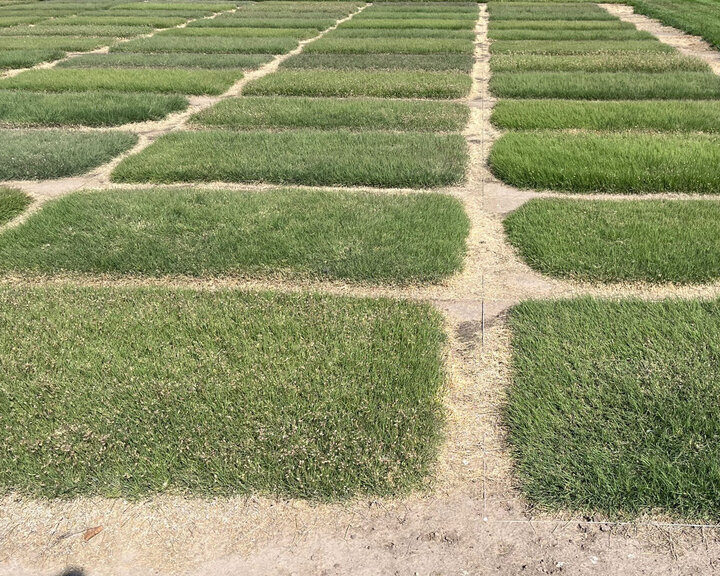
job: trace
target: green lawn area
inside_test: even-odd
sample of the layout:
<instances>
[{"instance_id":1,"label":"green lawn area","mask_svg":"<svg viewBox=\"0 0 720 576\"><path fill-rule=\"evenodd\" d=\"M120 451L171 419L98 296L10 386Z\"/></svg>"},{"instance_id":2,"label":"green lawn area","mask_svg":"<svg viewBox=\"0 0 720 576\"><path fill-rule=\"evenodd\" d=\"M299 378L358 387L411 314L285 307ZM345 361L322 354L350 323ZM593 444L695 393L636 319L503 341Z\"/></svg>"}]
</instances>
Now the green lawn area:
<instances>
[{"instance_id":1,"label":"green lawn area","mask_svg":"<svg viewBox=\"0 0 720 576\"><path fill-rule=\"evenodd\" d=\"M244 97L225 100L193 116L191 122L198 125L243 129L264 128L317 128L331 130L341 128L357 130L367 129L409 131L462 131L469 118L469 108L462 103L371 99L344 99L289 97Z\"/></svg>"},{"instance_id":2,"label":"green lawn area","mask_svg":"<svg viewBox=\"0 0 720 576\"><path fill-rule=\"evenodd\" d=\"M137 142L137 135L125 132L79 132L55 130L0 130L0 180L22 180L47 179L78 175L107 162L116 156L130 149Z\"/></svg>"},{"instance_id":3,"label":"green lawn area","mask_svg":"<svg viewBox=\"0 0 720 576\"><path fill-rule=\"evenodd\" d=\"M614 518L631 517L646 513L659 513L689 520L718 520L720 513L720 424L717 418L720 394L720 301L671 301L653 302L580 299L571 301L527 302L514 307L510 315L513 353L512 366L513 378L505 416L520 485L532 503L551 509L567 509L585 514L599 512Z\"/></svg>"},{"instance_id":4,"label":"green lawn area","mask_svg":"<svg viewBox=\"0 0 720 576\"><path fill-rule=\"evenodd\" d=\"M298 190L274 190L262 192L156 189L151 190L76 193L48 204L20 227L0 236L0 270L36 274L71 272L108 274L275 277L341 279L359 282L437 282L462 269L469 222L459 201L440 194L389 195Z\"/></svg>"},{"instance_id":5,"label":"green lawn area","mask_svg":"<svg viewBox=\"0 0 720 576\"><path fill-rule=\"evenodd\" d=\"M494 74L490 81L490 88L494 95L501 98L552 98L602 100L639 99L720 99L720 76L707 72L668 72L661 74L632 72L602 73L552 72L527 72L515 73L503 72Z\"/></svg>"},{"instance_id":6,"label":"green lawn area","mask_svg":"<svg viewBox=\"0 0 720 576\"><path fill-rule=\"evenodd\" d=\"M299 70L281 70L249 83L243 91L244 95L275 95L341 97L364 96L391 98L428 98L449 99L460 98L468 94L472 85L472 79L466 74L450 72L376 71Z\"/></svg>"},{"instance_id":7,"label":"green lawn area","mask_svg":"<svg viewBox=\"0 0 720 576\"><path fill-rule=\"evenodd\" d=\"M660 20L665 24L685 31L690 34L700 36L716 47L720 47L720 14L717 0L630 0L629 2L637 13L643 14Z\"/></svg>"},{"instance_id":8,"label":"green lawn area","mask_svg":"<svg viewBox=\"0 0 720 576\"><path fill-rule=\"evenodd\" d=\"M85 92L51 93L0 90L0 125L5 126L114 126L128 123L162 119L170 113L186 109L188 105L187 99L181 95L137 94L102 92Z\"/></svg>"},{"instance_id":9,"label":"green lawn area","mask_svg":"<svg viewBox=\"0 0 720 576\"><path fill-rule=\"evenodd\" d=\"M205 94L216 95L221 94L242 77L242 70L194 70L172 69L154 69L150 71L142 69L75 68L65 69L31 70L10 78L0 81L0 88L10 89L39 90L51 92L94 90L106 90L122 92L151 92L201 95Z\"/></svg>"},{"instance_id":10,"label":"green lawn area","mask_svg":"<svg viewBox=\"0 0 720 576\"><path fill-rule=\"evenodd\" d=\"M577 55L515 54L496 54L491 57L491 67L494 72L523 72L527 71L566 72L694 72L702 71L709 72L709 66L704 62L696 58L682 55L678 53L618 52L601 54Z\"/></svg>"},{"instance_id":11,"label":"green lawn area","mask_svg":"<svg viewBox=\"0 0 720 576\"><path fill-rule=\"evenodd\" d=\"M413 70L436 71L454 71L471 72L473 65L473 56L469 54L440 54L430 55L408 54L357 54L350 58L341 54L309 54L301 53L286 60L281 64L281 68L290 69L298 69L309 68L343 70Z\"/></svg>"},{"instance_id":12,"label":"green lawn area","mask_svg":"<svg viewBox=\"0 0 720 576\"><path fill-rule=\"evenodd\" d=\"M714 135L630 133L608 134L579 133L575 134L554 132L540 133L511 133L502 136L492 148L489 163L494 174L506 183L522 188L545 189L573 192L641 193L668 192L715 194L720 190L720 138Z\"/></svg>"},{"instance_id":13,"label":"green lawn area","mask_svg":"<svg viewBox=\"0 0 720 576\"><path fill-rule=\"evenodd\" d=\"M56 68L185 68L216 69L253 69L272 60L273 56L264 54L201 54L176 52L178 53L133 53L94 54L89 54L66 60L57 64Z\"/></svg>"},{"instance_id":14,"label":"green lawn area","mask_svg":"<svg viewBox=\"0 0 720 576\"><path fill-rule=\"evenodd\" d=\"M464 177L467 160L466 140L459 134L441 135L422 133L350 132L305 130L274 132L207 131L177 132L166 135L139 154L127 158L117 167L112 176L113 181L161 183L184 182L265 182L283 184L430 188L457 183Z\"/></svg>"},{"instance_id":15,"label":"green lawn area","mask_svg":"<svg viewBox=\"0 0 720 576\"><path fill-rule=\"evenodd\" d=\"M629 281L688 283L706 283L720 279L720 254L717 249L717 239L720 234L720 203L712 200L664 201L657 200L597 201L562 199L536 199L522 206L505 220L505 229L509 240L518 250L523 259L533 268L548 275L583 280L608 282Z\"/></svg>"},{"instance_id":16,"label":"green lawn area","mask_svg":"<svg viewBox=\"0 0 720 576\"><path fill-rule=\"evenodd\" d=\"M30 198L26 194L19 190L4 187L0 187L0 225L3 225L24 211L31 202Z\"/></svg>"},{"instance_id":17,"label":"green lawn area","mask_svg":"<svg viewBox=\"0 0 720 576\"><path fill-rule=\"evenodd\" d=\"M444 336L441 316L428 305L392 300L227 291L205 292L156 289L80 288L4 288L0 292L0 416L6 427L0 441L0 491L47 497L86 495L137 497L162 492L202 495L254 493L325 499L402 493L423 483L432 471L441 434Z\"/></svg>"},{"instance_id":18,"label":"green lawn area","mask_svg":"<svg viewBox=\"0 0 720 576\"><path fill-rule=\"evenodd\" d=\"M720 132L720 101L611 101L525 100L505 100L497 103L493 108L492 119L493 124L504 129L532 130L547 129L626 130L706 132Z\"/></svg>"}]
</instances>

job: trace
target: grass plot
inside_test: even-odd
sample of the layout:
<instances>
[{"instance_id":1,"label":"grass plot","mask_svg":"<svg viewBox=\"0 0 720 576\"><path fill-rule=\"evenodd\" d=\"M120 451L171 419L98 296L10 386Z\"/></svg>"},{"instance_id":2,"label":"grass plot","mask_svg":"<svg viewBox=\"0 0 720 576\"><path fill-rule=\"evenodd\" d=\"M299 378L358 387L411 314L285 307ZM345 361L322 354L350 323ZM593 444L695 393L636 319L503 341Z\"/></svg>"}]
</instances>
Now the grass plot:
<instances>
[{"instance_id":1,"label":"grass plot","mask_svg":"<svg viewBox=\"0 0 720 576\"><path fill-rule=\"evenodd\" d=\"M78 175L107 162L116 156L130 149L137 141L137 135L124 132L78 132L54 130L35 131L17 130L0 130L0 180L23 180L46 179Z\"/></svg>"},{"instance_id":2,"label":"grass plot","mask_svg":"<svg viewBox=\"0 0 720 576\"><path fill-rule=\"evenodd\" d=\"M395 494L417 486L431 473L440 437L443 333L441 316L429 306L391 300L226 291L206 292L152 289L0 288L0 418L7 428L0 439L0 491L47 497L70 497L78 494L135 497L164 491L197 495L255 493L314 498L338 498L361 494Z\"/></svg>"},{"instance_id":3,"label":"grass plot","mask_svg":"<svg viewBox=\"0 0 720 576\"><path fill-rule=\"evenodd\" d=\"M493 173L504 182L522 188L547 189L572 192L646 193L667 192L714 194L720 190L720 171L716 170L720 162L720 137L712 135L692 135L627 133L587 134L510 132L502 136L492 148L489 161Z\"/></svg>"},{"instance_id":4,"label":"grass plot","mask_svg":"<svg viewBox=\"0 0 720 576\"><path fill-rule=\"evenodd\" d=\"M298 190L276 190L258 193L214 190L155 190L73 194L50 204L17 229L0 236L0 269L35 274L74 272L117 275L266 276L343 279L361 282L435 282L461 269L469 223L459 201L440 194L389 195Z\"/></svg>"},{"instance_id":5,"label":"grass plot","mask_svg":"<svg viewBox=\"0 0 720 576\"><path fill-rule=\"evenodd\" d=\"M505 220L505 228L509 239L530 266L546 274L575 279L610 282L625 281L688 283L710 282L720 278L720 254L717 249L717 239L720 234L720 203L712 200L672 201L596 201L561 199L536 199L524 205Z\"/></svg>"},{"instance_id":6,"label":"grass plot","mask_svg":"<svg viewBox=\"0 0 720 576\"><path fill-rule=\"evenodd\" d=\"M113 181L162 183L185 182L261 182L298 184L428 188L456 183L464 177L467 160L466 140L459 134L439 135L424 133L351 132L302 130L282 132L237 132L213 130L192 132L177 132L166 135L139 154L125 158L112 174ZM217 154L217 150L224 150L222 155Z\"/></svg>"},{"instance_id":7,"label":"grass plot","mask_svg":"<svg viewBox=\"0 0 720 576\"><path fill-rule=\"evenodd\" d=\"M615 517L635 516L650 511L688 519L720 519L720 422L717 417L720 394L720 303L691 301L646 302L581 300L550 302L528 302L515 307L509 316L513 337L513 381L506 413L510 441L522 487L532 502L551 509L562 508L585 513L600 512Z\"/></svg>"},{"instance_id":8,"label":"grass plot","mask_svg":"<svg viewBox=\"0 0 720 576\"><path fill-rule=\"evenodd\" d=\"M517 54L496 54L491 57L491 69L495 72L517 72L534 71L557 72L683 72L710 72L709 66L700 59L675 53L624 52L618 53L575 55Z\"/></svg>"},{"instance_id":9,"label":"grass plot","mask_svg":"<svg viewBox=\"0 0 720 576\"><path fill-rule=\"evenodd\" d=\"M26 194L19 190L4 187L0 187L0 225L5 224L13 218L23 212L31 202L30 198Z\"/></svg>"},{"instance_id":10,"label":"grass plot","mask_svg":"<svg viewBox=\"0 0 720 576\"><path fill-rule=\"evenodd\" d=\"M310 54L300 53L284 61L280 67L293 69L306 68L347 70L385 70L456 71L471 72L473 65L473 56L468 54L441 54L429 55L407 54L358 54L349 59L346 55L330 54Z\"/></svg>"}]
</instances>

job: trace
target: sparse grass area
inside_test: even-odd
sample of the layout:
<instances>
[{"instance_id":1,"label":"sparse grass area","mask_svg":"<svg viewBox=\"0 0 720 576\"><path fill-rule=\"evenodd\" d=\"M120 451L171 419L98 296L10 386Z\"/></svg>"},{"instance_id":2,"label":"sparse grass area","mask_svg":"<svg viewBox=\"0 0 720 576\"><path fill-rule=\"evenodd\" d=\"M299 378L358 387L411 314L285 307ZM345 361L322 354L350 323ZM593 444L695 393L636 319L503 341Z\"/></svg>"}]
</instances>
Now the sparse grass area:
<instances>
[{"instance_id":1,"label":"sparse grass area","mask_svg":"<svg viewBox=\"0 0 720 576\"><path fill-rule=\"evenodd\" d=\"M282 70L252 82L245 87L244 95L274 95L342 97L360 96L410 98L461 98L471 90L472 81L468 75L459 73L394 71L395 72L373 71L299 70Z\"/></svg>"},{"instance_id":2,"label":"sparse grass area","mask_svg":"<svg viewBox=\"0 0 720 576\"><path fill-rule=\"evenodd\" d=\"M76 68L68 69L31 70L10 78L0 81L0 88L9 89L38 90L53 92L93 90L105 90L125 92L145 92L191 94L221 94L242 77L242 70L206 70L154 69L150 71L140 69Z\"/></svg>"},{"instance_id":3,"label":"sparse grass area","mask_svg":"<svg viewBox=\"0 0 720 576\"><path fill-rule=\"evenodd\" d=\"M618 53L583 55L508 54L496 54L491 57L491 67L494 72L514 72L535 71L558 72L648 72L652 73L669 72L695 72L702 71L709 72L709 66L701 60L676 53L625 52L627 53Z\"/></svg>"},{"instance_id":4,"label":"sparse grass area","mask_svg":"<svg viewBox=\"0 0 720 576\"><path fill-rule=\"evenodd\" d=\"M523 491L533 503L552 509L567 509L588 514L599 512L617 518L637 516L644 513L660 513L691 520L720 518L720 424L718 420L720 333L720 302L686 301L643 302L635 300L611 301L581 299L551 302L527 302L514 307L509 317L513 336L513 379L506 414L510 442Z\"/></svg>"},{"instance_id":5,"label":"sparse grass area","mask_svg":"<svg viewBox=\"0 0 720 576\"><path fill-rule=\"evenodd\" d=\"M530 266L548 275L584 280L607 282L631 281L686 283L704 283L720 279L720 256L716 240L720 233L720 203L711 200L673 201L596 201L561 199L536 199L524 205L505 220L505 228L509 239Z\"/></svg>"},{"instance_id":6,"label":"sparse grass area","mask_svg":"<svg viewBox=\"0 0 720 576\"><path fill-rule=\"evenodd\" d=\"M28 207L31 202L30 198L26 194L19 190L4 187L0 187L0 225L5 224L24 211Z\"/></svg>"},{"instance_id":7,"label":"sparse grass area","mask_svg":"<svg viewBox=\"0 0 720 576\"><path fill-rule=\"evenodd\" d=\"M502 98L548 98L605 100L684 99L711 100L720 98L720 77L712 73L698 72L669 72L661 74L649 73L595 73L591 74L573 73L525 72L521 73L495 73L490 80L490 88L493 94Z\"/></svg>"},{"instance_id":8,"label":"sparse grass area","mask_svg":"<svg viewBox=\"0 0 720 576\"><path fill-rule=\"evenodd\" d=\"M517 40L496 40L490 46L490 53L495 54L539 54L562 55L572 55L607 54L627 52L674 53L675 49L667 45L654 40L632 40L620 41L598 40L575 41L571 40L560 41L540 40L525 41Z\"/></svg>"},{"instance_id":9,"label":"sparse grass area","mask_svg":"<svg viewBox=\"0 0 720 576\"><path fill-rule=\"evenodd\" d=\"M439 135L423 133L390 133L298 130L279 132L251 132L215 131L178 132L164 136L140 154L126 158L112 174L114 182L143 182L160 183L183 182L266 182L284 184L431 188L456 183L464 177L467 160L466 141L461 135Z\"/></svg>"},{"instance_id":10,"label":"sparse grass area","mask_svg":"<svg viewBox=\"0 0 720 576\"><path fill-rule=\"evenodd\" d=\"M67 272L153 276L176 275L205 276L282 276L290 278L342 279L358 282L437 282L461 270L469 222L459 201L440 194L387 195L299 190L278 190L262 192L238 192L211 190L108 191L73 194L47 205L23 225L0 236L0 269L21 273L48 274Z\"/></svg>"},{"instance_id":11,"label":"sparse grass area","mask_svg":"<svg viewBox=\"0 0 720 576\"><path fill-rule=\"evenodd\" d=\"M324 499L361 495L398 494L419 486L432 471L441 434L444 336L441 316L428 305L393 300L228 291L202 292L158 289L78 288L5 288L0 288L0 415L7 428L0 439L0 490L44 497L69 497L82 494L132 498L162 492L198 495L253 493Z\"/></svg>"},{"instance_id":12,"label":"sparse grass area","mask_svg":"<svg viewBox=\"0 0 720 576\"><path fill-rule=\"evenodd\" d=\"M55 60L63 57L66 53L61 50L52 49L48 50L0 50L0 70L9 69L30 67L40 63Z\"/></svg>"},{"instance_id":13,"label":"sparse grass area","mask_svg":"<svg viewBox=\"0 0 720 576\"><path fill-rule=\"evenodd\" d=\"M456 71L471 72L473 65L473 56L469 54L441 54L429 55L407 54L357 54L349 58L345 55L337 54L308 54L300 53L286 60L281 64L281 68L292 69L303 69L307 68L345 70L407 70L430 71Z\"/></svg>"},{"instance_id":14,"label":"sparse grass area","mask_svg":"<svg viewBox=\"0 0 720 576\"><path fill-rule=\"evenodd\" d=\"M641 193L668 192L715 194L720 190L720 138L712 135L670 135L637 133L615 134L588 134L513 132L504 135L495 143L490 156L490 165L495 175L507 183L522 188L547 189L575 192Z\"/></svg>"},{"instance_id":15,"label":"sparse grass area","mask_svg":"<svg viewBox=\"0 0 720 576\"><path fill-rule=\"evenodd\" d=\"M608 30L604 29L574 30L543 29L539 30L515 29L491 29L488 35L491 40L542 40L565 41L572 40L587 41L610 40L614 41L625 40L645 40L654 39L653 35L648 32L631 29Z\"/></svg>"},{"instance_id":16,"label":"sparse grass area","mask_svg":"<svg viewBox=\"0 0 720 576\"><path fill-rule=\"evenodd\" d=\"M224 101L193 116L191 121L198 125L239 129L255 129L260 128L279 129L296 128L343 129L364 130L368 129L410 131L461 131L467 123L469 116L469 107L459 103L370 99L337 99L290 97L244 97Z\"/></svg>"},{"instance_id":17,"label":"sparse grass area","mask_svg":"<svg viewBox=\"0 0 720 576\"><path fill-rule=\"evenodd\" d=\"M0 90L0 126L115 126L128 123L162 119L170 113L186 109L188 105L187 99L180 95L134 94L103 92L74 92L58 94Z\"/></svg>"},{"instance_id":18,"label":"sparse grass area","mask_svg":"<svg viewBox=\"0 0 720 576\"><path fill-rule=\"evenodd\" d=\"M0 180L19 180L48 179L81 174L106 162L132 147L138 138L133 134L122 132L79 132L52 130L35 131L17 130L0 130Z\"/></svg>"},{"instance_id":19,"label":"sparse grass area","mask_svg":"<svg viewBox=\"0 0 720 576\"><path fill-rule=\"evenodd\" d=\"M466 40L459 39L381 38L360 39L350 38L338 38L327 36L305 46L303 51L308 54L315 53L353 54L374 53L421 54L454 53L472 54L474 47L473 43Z\"/></svg>"},{"instance_id":20,"label":"sparse grass area","mask_svg":"<svg viewBox=\"0 0 720 576\"><path fill-rule=\"evenodd\" d=\"M694 132L720 132L720 101L616 101L610 102L588 101L540 100L505 100L497 103L493 109L492 122L498 127L517 130L570 129L605 130L632 130Z\"/></svg>"},{"instance_id":21,"label":"sparse grass area","mask_svg":"<svg viewBox=\"0 0 720 576\"><path fill-rule=\"evenodd\" d=\"M276 54L288 52L296 47L298 43L295 39L283 37L275 38L257 38L203 37L161 36L153 36L115 45L111 48L111 52L191 52L211 54L219 53Z\"/></svg>"},{"instance_id":22,"label":"sparse grass area","mask_svg":"<svg viewBox=\"0 0 720 576\"><path fill-rule=\"evenodd\" d=\"M214 69L254 69L271 60L274 56L265 54L207 54L179 53L160 53L156 54L140 53L89 54L66 60L58 64L56 68L191 68Z\"/></svg>"}]
</instances>

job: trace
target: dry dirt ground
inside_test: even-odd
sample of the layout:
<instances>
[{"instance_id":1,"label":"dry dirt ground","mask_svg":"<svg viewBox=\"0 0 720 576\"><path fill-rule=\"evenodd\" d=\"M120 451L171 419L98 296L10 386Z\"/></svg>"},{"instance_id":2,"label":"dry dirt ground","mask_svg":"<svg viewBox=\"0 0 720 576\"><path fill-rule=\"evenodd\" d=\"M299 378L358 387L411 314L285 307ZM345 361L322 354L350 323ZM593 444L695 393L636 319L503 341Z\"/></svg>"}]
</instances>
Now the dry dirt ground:
<instances>
[{"instance_id":1,"label":"dry dirt ground","mask_svg":"<svg viewBox=\"0 0 720 576\"><path fill-rule=\"evenodd\" d=\"M71 282L100 285L155 283L195 286L204 289L228 286L290 290L311 289L337 293L387 295L433 301L445 314L448 334L447 435L435 478L425 491L402 499L361 500L332 504L250 497L210 500L166 495L141 501L96 498L46 502L11 496L0 499L0 576L58 575L75 566L76 574L99 575L376 574L638 574L667 575L720 573L720 531L717 527L672 524L655 517L631 523L607 523L601 518L549 514L529 508L513 483L512 466L504 441L500 415L509 379L509 335L504 319L508 307L519 300L589 294L654 298L669 296L720 296L720 285L688 287L630 285L598 286L548 280L527 269L503 239L502 217L531 197L548 194L511 189L493 179L484 165L495 134L488 121L493 102L487 91L488 68L487 15L484 6L477 27L475 81L470 100L472 119L466 133L472 156L471 175L462 187L444 190L462 200L473 223L465 271L438 287L377 288L330 283L291 284L280 280L214 279L201 283L182 278L155 280L85 277L45 279L3 279L4 283ZM109 187L106 167L81 179L20 185L39 200L85 187ZM185 118L175 118L153 129L154 133L181 128ZM646 27L658 25L620 9L618 14ZM88 529L103 528L89 540ZM267 74L275 62L262 69ZM401 190L377 193L406 193Z\"/></svg>"}]
</instances>

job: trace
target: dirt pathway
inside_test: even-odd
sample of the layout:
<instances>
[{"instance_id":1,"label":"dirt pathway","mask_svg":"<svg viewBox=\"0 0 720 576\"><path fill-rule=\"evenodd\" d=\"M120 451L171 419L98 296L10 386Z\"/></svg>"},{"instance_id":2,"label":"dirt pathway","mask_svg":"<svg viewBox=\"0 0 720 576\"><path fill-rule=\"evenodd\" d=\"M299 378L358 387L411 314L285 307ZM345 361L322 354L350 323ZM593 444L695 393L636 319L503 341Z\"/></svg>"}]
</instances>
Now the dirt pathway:
<instances>
[{"instance_id":1,"label":"dirt pathway","mask_svg":"<svg viewBox=\"0 0 720 576\"><path fill-rule=\"evenodd\" d=\"M0 575L54 575L67 565L87 566L87 576L99 574L215 575L234 574L510 574L529 573L598 574L712 574L720 564L720 531L717 527L670 524L653 517L634 523L604 523L601 519L543 514L530 510L514 486L500 418L509 373L510 343L504 316L508 306L521 299L586 294L656 298L670 295L711 297L720 295L720 285L699 287L597 286L547 280L528 269L504 240L502 215L539 194L511 189L496 181L486 168L487 153L497 134L488 122L493 102L488 92L489 62L486 7L482 6L478 23L471 121L465 133L473 156L468 180L463 186L443 191L462 200L473 223L465 271L438 287L382 288L322 282L291 282L284 280L195 279L122 279L87 277L4 279L6 283L68 282L95 285L161 284L209 289L231 287L309 290L360 295L383 295L430 300L445 311L448 336L447 434L435 479L426 491L403 499L358 500L340 504L314 504L302 501L246 497L213 500L163 495L138 502L99 498L47 502L8 496L0 500ZM103 531L86 543L82 536L86 529L103 525ZM257 191L263 187L237 186ZM383 190L377 193L407 193Z\"/></svg>"}]
</instances>

